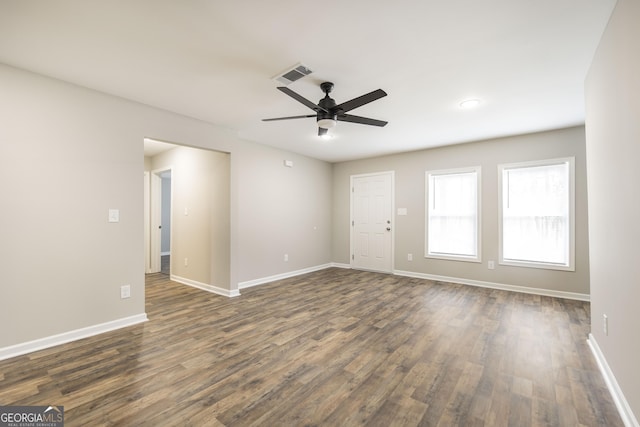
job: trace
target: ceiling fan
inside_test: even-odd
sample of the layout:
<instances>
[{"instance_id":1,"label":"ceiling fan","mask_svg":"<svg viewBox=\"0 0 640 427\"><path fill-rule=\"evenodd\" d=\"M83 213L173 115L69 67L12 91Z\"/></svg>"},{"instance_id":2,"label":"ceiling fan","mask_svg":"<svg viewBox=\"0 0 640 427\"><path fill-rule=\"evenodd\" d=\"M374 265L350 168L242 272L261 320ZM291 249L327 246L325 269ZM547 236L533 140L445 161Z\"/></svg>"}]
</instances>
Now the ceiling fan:
<instances>
[{"instance_id":1,"label":"ceiling fan","mask_svg":"<svg viewBox=\"0 0 640 427\"><path fill-rule=\"evenodd\" d=\"M379 89L337 105L334 100L328 96L335 84L328 82L324 82L319 86L326 95L316 105L287 87L278 87L278 89L316 112L315 114L264 119L262 121L273 121L316 117L318 128L318 135L321 136L327 135L328 129L336 126L337 121L341 121L383 127L389 122L347 114L347 112L381 98L387 95L383 90Z\"/></svg>"}]
</instances>

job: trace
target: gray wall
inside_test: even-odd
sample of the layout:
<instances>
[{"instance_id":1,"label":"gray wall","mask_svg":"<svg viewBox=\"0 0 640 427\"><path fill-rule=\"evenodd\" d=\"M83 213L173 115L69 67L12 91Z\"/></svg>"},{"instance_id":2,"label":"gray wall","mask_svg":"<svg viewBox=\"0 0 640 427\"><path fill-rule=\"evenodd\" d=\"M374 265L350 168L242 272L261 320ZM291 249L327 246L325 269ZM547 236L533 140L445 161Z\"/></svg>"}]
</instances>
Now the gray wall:
<instances>
[{"instance_id":1,"label":"gray wall","mask_svg":"<svg viewBox=\"0 0 640 427\"><path fill-rule=\"evenodd\" d=\"M0 156L4 164L0 174L0 193L4 195L0 217L0 256L2 271L0 324L5 325L0 332L0 348L35 340L144 313L143 139L147 137L230 153L228 289L237 289L238 281L256 279L331 262L329 229L331 222L331 164L239 140L235 134L203 122L160 110L0 64ZM109 208L120 208L120 222L116 224L106 222ZM131 284L131 298L120 300L120 285ZM283 159L293 159L296 166L292 169L284 169ZM284 264L281 253L287 250L291 261Z\"/></svg>"},{"instance_id":2,"label":"gray wall","mask_svg":"<svg viewBox=\"0 0 640 427\"><path fill-rule=\"evenodd\" d=\"M333 230L333 258L335 262L349 264L349 216L350 202L349 185L350 175L391 170L395 171L395 208L407 208L407 216L395 216L395 269L404 271L501 284L527 287L582 294L589 294L588 235L584 126L566 129L457 145L401 154L335 164L333 186L334 219ZM576 165L576 267L575 272L498 265L498 164L575 156ZM482 166L481 211L482 264L424 258L425 214L425 171L473 166ZM496 260L495 270L487 270L487 260ZM407 261L407 253L413 254L413 261Z\"/></svg>"},{"instance_id":3,"label":"gray wall","mask_svg":"<svg viewBox=\"0 0 640 427\"><path fill-rule=\"evenodd\" d=\"M245 160L243 174L238 183L239 204L244 208L237 216L238 225L242 231L239 243L244 250L238 268L240 273L239 282L248 281L257 277L267 277L321 265L331 262L331 210L332 204L331 191L332 169L330 164L261 146L255 146L251 150L239 149ZM293 160L293 167L284 167L284 160ZM288 254L288 261L284 261L284 254Z\"/></svg>"},{"instance_id":4,"label":"gray wall","mask_svg":"<svg viewBox=\"0 0 640 427\"><path fill-rule=\"evenodd\" d=\"M637 305L640 300L640 265L639 258L640 226L640 200L638 189L640 181L640 49L640 3L636 0L619 0L598 48L586 80L587 146L588 159L592 302L591 307L592 333L636 418L640 417L640 371L639 367L640 341L640 312ZM603 313L609 317L609 335L603 333Z\"/></svg>"}]
</instances>

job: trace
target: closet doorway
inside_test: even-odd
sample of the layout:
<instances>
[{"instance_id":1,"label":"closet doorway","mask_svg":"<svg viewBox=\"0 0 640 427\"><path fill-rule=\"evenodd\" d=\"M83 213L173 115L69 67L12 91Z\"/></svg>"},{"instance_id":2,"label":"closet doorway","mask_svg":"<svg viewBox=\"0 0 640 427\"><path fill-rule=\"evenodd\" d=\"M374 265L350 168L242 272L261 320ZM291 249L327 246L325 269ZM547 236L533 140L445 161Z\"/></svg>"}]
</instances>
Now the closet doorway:
<instances>
[{"instance_id":1,"label":"closet doorway","mask_svg":"<svg viewBox=\"0 0 640 427\"><path fill-rule=\"evenodd\" d=\"M171 223L172 201L172 168L157 170L151 171L150 196L150 209L151 213L150 236L150 264L149 273L154 273L161 272L165 274L170 274L171 270Z\"/></svg>"}]
</instances>

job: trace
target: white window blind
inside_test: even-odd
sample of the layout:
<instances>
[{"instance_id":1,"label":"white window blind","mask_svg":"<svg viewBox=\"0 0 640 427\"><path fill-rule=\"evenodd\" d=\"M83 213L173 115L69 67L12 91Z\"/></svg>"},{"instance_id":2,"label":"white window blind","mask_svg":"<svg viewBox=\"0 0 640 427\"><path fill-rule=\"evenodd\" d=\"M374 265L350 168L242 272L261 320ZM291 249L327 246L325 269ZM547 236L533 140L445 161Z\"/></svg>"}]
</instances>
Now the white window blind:
<instances>
[{"instance_id":1,"label":"white window blind","mask_svg":"<svg viewBox=\"0 0 640 427\"><path fill-rule=\"evenodd\" d=\"M573 159L561 159L529 164L501 166L501 194L502 198L501 215L501 263L563 269L573 269Z\"/></svg>"},{"instance_id":2,"label":"white window blind","mask_svg":"<svg viewBox=\"0 0 640 427\"><path fill-rule=\"evenodd\" d=\"M479 260L479 221L478 196L479 168L451 171L432 171L426 173L427 183L427 221L426 228L427 232L426 257L433 257L472 260Z\"/></svg>"}]
</instances>

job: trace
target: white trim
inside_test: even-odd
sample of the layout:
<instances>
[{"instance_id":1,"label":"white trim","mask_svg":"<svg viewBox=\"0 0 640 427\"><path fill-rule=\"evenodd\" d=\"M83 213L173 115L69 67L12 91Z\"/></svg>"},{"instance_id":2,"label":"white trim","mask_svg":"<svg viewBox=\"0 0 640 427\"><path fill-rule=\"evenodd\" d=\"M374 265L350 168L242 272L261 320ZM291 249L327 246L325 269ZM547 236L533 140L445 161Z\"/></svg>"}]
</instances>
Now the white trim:
<instances>
[{"instance_id":1,"label":"white trim","mask_svg":"<svg viewBox=\"0 0 640 427\"><path fill-rule=\"evenodd\" d=\"M235 297L240 295L239 290L230 290L212 285L207 284L190 279L174 275L170 275L170 280L202 290L212 293L228 297Z\"/></svg>"},{"instance_id":2,"label":"white trim","mask_svg":"<svg viewBox=\"0 0 640 427\"><path fill-rule=\"evenodd\" d=\"M640 427L637 419L633 413L621 389L602 352L594 336L590 332L587 342L597 362L599 368L602 374L623 422L626 427Z\"/></svg>"},{"instance_id":3,"label":"white trim","mask_svg":"<svg viewBox=\"0 0 640 427\"><path fill-rule=\"evenodd\" d=\"M241 282L238 283L239 289L243 289L259 285L300 275L338 266L339 265L332 263L325 264L316 266L298 270L275 275L257 279ZM350 266L346 266L348 267L343 268L350 268Z\"/></svg>"},{"instance_id":4,"label":"white trim","mask_svg":"<svg viewBox=\"0 0 640 427\"><path fill-rule=\"evenodd\" d=\"M411 277L423 279L454 283L472 286L516 292L583 301L590 301L590 294L585 294L560 291L548 289L535 288L481 281L443 276L414 272L398 270L394 270L392 274L400 276ZM239 290L276 281L329 268L334 268L351 269L351 264L331 262L326 264L299 270L238 283Z\"/></svg>"},{"instance_id":5,"label":"white trim","mask_svg":"<svg viewBox=\"0 0 640 427\"><path fill-rule=\"evenodd\" d=\"M426 279L431 280L454 283L486 288L531 294L561 298L584 301L590 301L590 294L574 293L548 289L527 287L467 279L412 272L408 271L403 271L395 270L394 274L402 276Z\"/></svg>"},{"instance_id":6,"label":"white trim","mask_svg":"<svg viewBox=\"0 0 640 427\"><path fill-rule=\"evenodd\" d=\"M457 261L482 263L482 215L481 217L482 210L482 166L471 166L469 167L452 169L434 170L425 171L425 218L424 251L424 258L440 259ZM433 180L431 179L433 176L454 175L465 174L475 174L476 182L476 222L475 226L476 230L476 240L475 255L450 254L440 253L431 253L429 247L429 224L431 208L430 207Z\"/></svg>"},{"instance_id":7,"label":"white trim","mask_svg":"<svg viewBox=\"0 0 640 427\"><path fill-rule=\"evenodd\" d=\"M349 264L343 263L339 263L333 262L328 265L328 267L342 268L345 269L351 269L351 265Z\"/></svg>"},{"instance_id":8,"label":"white trim","mask_svg":"<svg viewBox=\"0 0 640 427\"><path fill-rule=\"evenodd\" d=\"M150 200L151 202L150 183L150 171L144 171L144 235L145 273L151 273L150 263L151 251L150 241L151 219L150 211L151 207Z\"/></svg>"},{"instance_id":9,"label":"white trim","mask_svg":"<svg viewBox=\"0 0 640 427\"><path fill-rule=\"evenodd\" d=\"M576 197L575 184L575 157L567 157L551 159L504 164L498 164L498 225L499 247L499 257L498 261L500 265L566 271L575 271L575 201ZM557 165L568 163L569 183L569 258L566 265L554 263L522 260L505 259L503 252L503 225L504 221L503 216L504 202L503 185L503 175L505 170Z\"/></svg>"},{"instance_id":10,"label":"white trim","mask_svg":"<svg viewBox=\"0 0 640 427\"><path fill-rule=\"evenodd\" d=\"M162 232L157 227L162 226L162 174L168 171L171 173L170 192L171 196L170 205L170 219L169 223L170 233L170 245L173 240L174 202L174 183L175 169L172 164L167 166L151 170L150 179L150 237L150 267L148 272L153 273L161 272L161 256L166 254L161 252L162 240Z\"/></svg>"},{"instance_id":11,"label":"white trim","mask_svg":"<svg viewBox=\"0 0 640 427\"><path fill-rule=\"evenodd\" d=\"M395 217L395 170L389 170L385 171L350 175L349 192L350 199L349 228L350 233L349 240L350 245L349 250L349 268L353 268L355 249L354 238L355 240L354 231L354 179L386 175L390 176L391 181L390 196L391 201L389 222L391 221L390 228L391 238L390 245L390 270L368 270L382 273L393 274L395 266Z\"/></svg>"},{"instance_id":12,"label":"white trim","mask_svg":"<svg viewBox=\"0 0 640 427\"><path fill-rule=\"evenodd\" d=\"M424 257L426 259L434 259L447 260L464 262L479 263L483 263L482 259L475 256L467 256L452 254L448 255L442 254L437 254L425 254ZM425 246L427 245L426 238L425 240Z\"/></svg>"},{"instance_id":13,"label":"white trim","mask_svg":"<svg viewBox=\"0 0 640 427\"><path fill-rule=\"evenodd\" d=\"M171 255L171 252L169 251L165 251L167 252L160 252L160 255L163 256Z\"/></svg>"},{"instance_id":14,"label":"white trim","mask_svg":"<svg viewBox=\"0 0 640 427\"><path fill-rule=\"evenodd\" d=\"M148 320L146 313L142 313L137 315L127 317L95 325L58 334L2 348L0 348L0 360L3 360L59 345L101 334L107 332L144 322Z\"/></svg>"}]
</instances>

